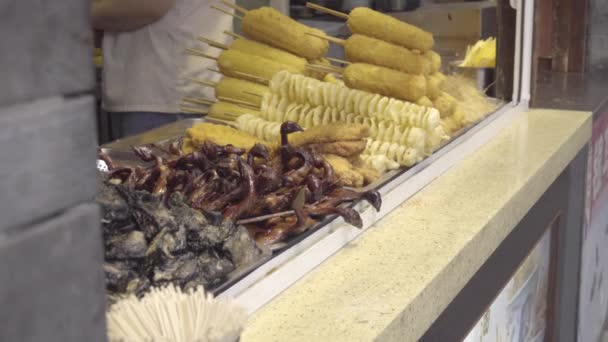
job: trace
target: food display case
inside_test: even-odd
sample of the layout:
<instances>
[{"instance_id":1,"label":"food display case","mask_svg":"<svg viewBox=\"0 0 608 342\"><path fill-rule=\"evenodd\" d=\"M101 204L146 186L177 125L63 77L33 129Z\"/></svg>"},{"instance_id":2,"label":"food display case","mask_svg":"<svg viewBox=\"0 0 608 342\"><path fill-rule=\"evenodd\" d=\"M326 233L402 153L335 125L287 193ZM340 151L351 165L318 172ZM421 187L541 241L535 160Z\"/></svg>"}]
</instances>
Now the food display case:
<instances>
[{"instance_id":1,"label":"food display case","mask_svg":"<svg viewBox=\"0 0 608 342\"><path fill-rule=\"evenodd\" d=\"M336 212L323 216L301 233L264 246L255 261L236 265L234 270L206 288L221 299L229 299L241 306L254 318L243 338L245 340L266 340L273 330L283 334L289 325L282 328L274 325L266 331L264 323L272 320L270 317L275 309L285 315L285 301L302 300L308 297L299 292L301 287L294 288L303 277L309 282L302 286L314 289L317 268L322 273L334 266L332 256L349 254L349 248L357 248L355 240L376 229L380 235L384 225L393 225L395 230L404 229L403 234L413 234L407 227L412 217L405 216L401 223L395 222L395 215L403 215L404 209L416 205L416 197L434 181L453 179L443 175L461 167L470 170L471 175L484 170L477 170L470 158L482 158L478 167L490 168L492 162L507 163L510 171L502 175L510 176L516 187L507 187L508 192L513 198L498 198L494 203L492 198L485 208L479 208L481 215L489 215L490 219L479 224L479 231L467 231L462 225L466 220L448 222L462 230L453 234L471 233L460 238L460 250L449 250L453 253L448 263L435 270L440 273L424 278L430 282L419 285L427 292L417 293L412 302L396 308L397 316L391 316L399 321L381 323L376 329L369 329L369 338L386 337L391 339L408 330L407 339L444 340L449 336L464 338L479 335L479 327L472 327L548 227L541 224L531 233L514 228L536 202L528 202L522 209L516 206L509 209L514 211L525 211L513 217L501 216L502 220L511 220L508 224L491 228L496 214L490 210L495 205L513 206L522 189L539 177L529 169L537 167L549 172L549 161L554 154L565 153L558 138L572 139L567 155L555 170L564 171L584 143L585 117L573 119L568 127L554 127L555 131L564 133L554 141L559 149L547 149L549 145L536 144L538 137L533 135L545 127L544 121L552 123L563 118L563 115L529 111L535 1L492 1L434 4L431 1L422 1L422 5L411 12L390 12L390 18L430 31L431 41L434 33L437 53L443 61L441 69L448 73L466 74L464 77L476 85L475 94L482 94L492 109L446 133L428 152L412 163L404 162L357 190L348 189L359 194L371 193L382 198L381 204L368 199L367 201L350 201L338 207L358 212L357 227L354 227L352 217ZM418 108L421 117L427 118L436 110L436 114L444 112L436 101L441 95L429 95L432 76L426 75L427 88L421 94L413 95L404 90L412 78L403 78L403 83L376 89L370 80L385 69L370 64L369 79L349 79L348 69L355 69L358 59L375 58L373 53L354 56L348 53L348 42L356 35L351 36L349 31L354 29L344 22L345 14L336 14L341 21L331 20L301 19L299 22L315 29L304 40L315 38L345 46L346 54L336 54L345 50L332 45L327 58L335 64L318 63L305 47L285 41L288 51L304 57L305 76L299 74L298 67L293 75L282 71L275 72L269 64L266 70L255 75L229 69L235 65L226 62L231 51L241 53L245 46L223 45L205 38L199 40L224 51L216 57L192 48L189 52L202 58L217 60L219 71L232 78L244 77L244 80L268 87L270 96L249 93L246 101L231 101L230 105L239 105L215 114L213 106L227 99L218 94L218 102L188 98L189 106L182 108L193 113L200 112L191 105L212 105L207 109L199 111L208 114L205 118L181 121L134 137L122 139L102 146L103 161L111 160L121 165L136 168L162 164L151 164L154 158L146 158L146 150L136 151L136 157L130 151L131 146L153 146L167 161L164 166L178 169L182 152L172 152L175 145L196 140L196 125L212 124L234 127L261 140L272 141L281 137L281 143L285 148L288 135L282 129L288 130L283 122L289 117L310 131L327 124L321 117L342 118L336 121L344 124L365 124L371 127L374 140L381 133L375 120L380 112L367 114L375 119L352 121L338 111L347 112L348 101L339 98L365 97L369 91L368 103L348 109L356 114L373 112L371 103L379 104L385 99L387 103L398 104L399 108ZM505 329L509 330L507 334L524 340L542 333L553 337L549 331L559 325L559 321L569 319L567 317L554 315L545 321L544 316L548 306L560 314L566 309L550 305L552 298L562 295L561 289L546 289L549 278L564 275L551 267L557 267L547 261L551 238L546 233L539 247L535 251L537 265L532 266L533 271L518 272L509 284L510 293L498 298L509 298L507 307L513 312ZM467 46L472 46L476 41L496 36L495 66L465 70L459 66L467 52ZM272 45L269 32L259 27L247 27L247 15L252 12L235 6L245 34L255 32L255 40ZM471 312L461 314L467 308L464 302L484 282L487 288L471 307ZM387 246L387 251L414 248L413 261L434 251L405 245L401 247ZM509 266L492 272L501 272L501 276L493 278L489 269L506 256L495 254L509 253ZM343 81L320 80L306 73L311 72L330 74L338 71L342 75ZM310 113L310 120L299 114L288 115L287 111L304 111L316 106L331 108L327 112ZM441 285L441 278L448 283L455 276L446 268L463 269L461 277L453 288ZM535 327L522 327L519 322L528 320L522 315L537 314L543 317ZM506 160L484 157L489 145L503 153ZM549 299L544 301L535 297L538 300L530 306L529 293L533 287ZM291 336L302 334L303 337L317 335L314 329L308 330L298 325ZM436 291L446 291L440 295L437 306L424 307ZM552 183L547 180L533 192L538 199ZM271 5L288 14L287 1L271 1ZM381 300L382 294L373 293L373 288L356 301L366 302L368 296ZM450 198L454 191L468 192L461 181L454 184L459 188L449 189L446 198ZM412 310L434 310L419 322ZM522 250L511 255L517 239L527 239ZM266 58L273 56L280 60L283 52L275 52L269 48L263 52ZM425 49L424 33L414 39L416 47ZM474 266L465 265L475 256L475 248L483 252ZM410 61L419 60L425 54L414 47ZM330 326L320 327L322 336L338 338L339 335L324 330ZM279 107L283 100L299 102L295 107ZM436 209L445 210L447 216L459 217L463 213L455 213L448 207ZM350 315L364 309L357 308L345 314L351 322L360 322ZM308 305L295 303L295 312L302 313ZM363 273L377 274L371 270L375 266L366 264ZM494 87L494 98L486 98L488 87ZM483 241L483 234L495 234L486 245ZM437 241L438 246L450 240L439 236ZM541 156L536 165L526 158ZM235 40L243 40L237 26ZM414 68L406 62L395 67ZM235 222L246 225L252 217ZM467 105L466 95L459 100L461 105ZM422 122L409 125L426 129ZM506 215L502 208L494 208L500 215ZM418 326L409 330L405 321ZM428 103L415 100L428 96ZM255 65L259 60L251 57L250 64ZM390 105L385 105L386 113L391 113ZM219 83L210 85L216 87L216 95L219 91ZM437 215L440 223L446 216ZM298 214L295 206L290 215ZM412 224L422 230L424 225ZM449 114L440 117L448 121ZM377 149L389 153L389 148ZM317 319L308 317L312 322L318 323ZM327 42L310 44L322 46ZM495 184L487 179L485 185ZM431 135L435 126L426 132ZM364 327L368 320L361 318ZM406 260L403 267L411 266ZM301 60L293 58L295 65ZM466 203L473 206L474 199ZM202 80L199 84L210 86ZM273 120L273 115L278 115L278 120ZM433 220L432 216L421 220ZM507 235L515 241L507 241ZM367 258L354 252L358 257Z\"/></svg>"}]
</instances>

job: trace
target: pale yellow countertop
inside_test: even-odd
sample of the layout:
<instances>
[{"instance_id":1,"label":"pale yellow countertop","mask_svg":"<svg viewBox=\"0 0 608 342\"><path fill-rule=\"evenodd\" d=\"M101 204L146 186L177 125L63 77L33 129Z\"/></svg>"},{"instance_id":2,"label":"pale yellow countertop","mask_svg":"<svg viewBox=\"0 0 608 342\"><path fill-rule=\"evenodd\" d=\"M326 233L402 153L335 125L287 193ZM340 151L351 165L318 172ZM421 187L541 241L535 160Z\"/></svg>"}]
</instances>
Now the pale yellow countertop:
<instances>
[{"instance_id":1,"label":"pale yellow countertop","mask_svg":"<svg viewBox=\"0 0 608 342\"><path fill-rule=\"evenodd\" d=\"M380 221L374 226L257 312L249 321L241 341L366 341L375 340L412 341L420 337L533 205L591 137L591 113L548 110L531 110L481 148L449 170Z\"/></svg>"}]
</instances>

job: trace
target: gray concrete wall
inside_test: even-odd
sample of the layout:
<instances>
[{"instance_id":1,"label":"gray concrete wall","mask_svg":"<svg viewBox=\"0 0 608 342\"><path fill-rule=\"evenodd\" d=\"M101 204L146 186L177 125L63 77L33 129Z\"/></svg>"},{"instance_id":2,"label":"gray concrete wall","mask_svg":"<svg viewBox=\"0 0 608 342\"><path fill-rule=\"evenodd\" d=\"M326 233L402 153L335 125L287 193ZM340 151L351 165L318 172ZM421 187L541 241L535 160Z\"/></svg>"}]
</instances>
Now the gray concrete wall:
<instances>
[{"instance_id":1,"label":"gray concrete wall","mask_svg":"<svg viewBox=\"0 0 608 342\"><path fill-rule=\"evenodd\" d=\"M589 9L589 23L588 32L587 55L587 61L590 70L604 69L608 69L608 0L590 0Z\"/></svg>"},{"instance_id":2,"label":"gray concrete wall","mask_svg":"<svg viewBox=\"0 0 608 342\"><path fill-rule=\"evenodd\" d=\"M102 268L103 250L98 209L93 200L96 189L95 153L96 149L96 122L92 92L93 87L92 36L89 26L89 0L4 0L0 6L0 144L0 290L0 341L105 341L105 286Z\"/></svg>"}]
</instances>

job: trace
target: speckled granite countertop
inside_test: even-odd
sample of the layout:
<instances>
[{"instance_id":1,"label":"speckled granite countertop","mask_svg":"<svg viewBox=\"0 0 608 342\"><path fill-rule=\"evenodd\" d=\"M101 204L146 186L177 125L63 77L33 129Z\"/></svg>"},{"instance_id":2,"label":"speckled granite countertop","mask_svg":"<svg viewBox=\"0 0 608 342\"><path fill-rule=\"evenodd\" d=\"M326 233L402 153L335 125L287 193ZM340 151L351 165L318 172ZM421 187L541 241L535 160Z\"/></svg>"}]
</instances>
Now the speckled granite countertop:
<instances>
[{"instance_id":1,"label":"speckled granite countertop","mask_svg":"<svg viewBox=\"0 0 608 342\"><path fill-rule=\"evenodd\" d=\"M591 136L591 113L548 110L531 110L479 150L455 166L399 207L352 243L340 251L256 313L249 322L240 341L362 341L379 340L412 341L420 337L580 150Z\"/></svg>"}]
</instances>

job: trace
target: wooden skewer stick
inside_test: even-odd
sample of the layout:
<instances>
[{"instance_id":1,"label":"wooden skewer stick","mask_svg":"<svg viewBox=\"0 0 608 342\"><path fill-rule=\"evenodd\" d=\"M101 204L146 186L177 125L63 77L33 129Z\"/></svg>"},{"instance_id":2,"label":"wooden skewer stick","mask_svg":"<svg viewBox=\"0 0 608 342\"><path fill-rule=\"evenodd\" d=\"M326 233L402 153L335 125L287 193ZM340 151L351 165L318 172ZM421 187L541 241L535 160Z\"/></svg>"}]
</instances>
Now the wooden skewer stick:
<instances>
[{"instance_id":1,"label":"wooden skewer stick","mask_svg":"<svg viewBox=\"0 0 608 342\"><path fill-rule=\"evenodd\" d=\"M254 103L251 103L249 102L236 99L229 98L223 97L218 97L218 100L232 103L236 104L240 106L246 107L250 109L259 110L260 108L259 106Z\"/></svg>"},{"instance_id":2,"label":"wooden skewer stick","mask_svg":"<svg viewBox=\"0 0 608 342\"><path fill-rule=\"evenodd\" d=\"M228 30L224 30L223 33L230 36L235 39L247 39L244 36L240 35Z\"/></svg>"},{"instance_id":3,"label":"wooden skewer stick","mask_svg":"<svg viewBox=\"0 0 608 342\"><path fill-rule=\"evenodd\" d=\"M193 98L185 97L187 98L183 98L182 101L190 103L205 105L211 105L215 104L215 102L210 100L205 99Z\"/></svg>"},{"instance_id":4,"label":"wooden skewer stick","mask_svg":"<svg viewBox=\"0 0 608 342\"><path fill-rule=\"evenodd\" d=\"M248 11L247 9L236 4L230 1L225 0L221 0L222 3L227 6L242 14L246 14Z\"/></svg>"},{"instance_id":5,"label":"wooden skewer stick","mask_svg":"<svg viewBox=\"0 0 608 342\"><path fill-rule=\"evenodd\" d=\"M346 40L345 40L322 34L318 34L311 32L306 32L306 34L314 37L330 41L343 46L346 42Z\"/></svg>"},{"instance_id":6,"label":"wooden skewer stick","mask_svg":"<svg viewBox=\"0 0 608 342\"><path fill-rule=\"evenodd\" d=\"M220 43L207 38L201 36L197 38L198 40L211 46L217 48L225 50L229 50L229 46L225 44Z\"/></svg>"},{"instance_id":7,"label":"wooden skewer stick","mask_svg":"<svg viewBox=\"0 0 608 342\"><path fill-rule=\"evenodd\" d=\"M314 64L309 64L305 67L313 71L318 71L327 73L328 72L333 73L337 73L342 74L344 71L344 69L339 67L326 65Z\"/></svg>"},{"instance_id":8,"label":"wooden skewer stick","mask_svg":"<svg viewBox=\"0 0 608 342\"><path fill-rule=\"evenodd\" d=\"M214 9L228 15L233 16L233 17L238 19L241 20L243 19L243 17L231 12L219 7L215 5L214 5L209 6L213 9Z\"/></svg>"},{"instance_id":9,"label":"wooden skewer stick","mask_svg":"<svg viewBox=\"0 0 608 342\"><path fill-rule=\"evenodd\" d=\"M343 64L351 64L351 62L345 60L329 57L324 57L328 60L332 62Z\"/></svg>"},{"instance_id":10,"label":"wooden skewer stick","mask_svg":"<svg viewBox=\"0 0 608 342\"><path fill-rule=\"evenodd\" d=\"M260 94L247 91L241 91L245 94L254 96L262 98L263 96L264 95L260 95Z\"/></svg>"},{"instance_id":11,"label":"wooden skewer stick","mask_svg":"<svg viewBox=\"0 0 608 342\"><path fill-rule=\"evenodd\" d=\"M215 57L207 54L199 50L198 50L191 48L187 48L186 51L187 52L192 55L209 59L217 61L219 57Z\"/></svg>"},{"instance_id":12,"label":"wooden skewer stick","mask_svg":"<svg viewBox=\"0 0 608 342\"><path fill-rule=\"evenodd\" d=\"M349 15L345 13L327 8L313 3L307 2L306 7L325 13L341 18L347 20L349 19Z\"/></svg>"},{"instance_id":13,"label":"wooden skewer stick","mask_svg":"<svg viewBox=\"0 0 608 342\"><path fill-rule=\"evenodd\" d=\"M253 75L235 70L234 73L243 77L248 78L255 81L253 82L255 82L267 85L269 84L269 80Z\"/></svg>"},{"instance_id":14,"label":"wooden skewer stick","mask_svg":"<svg viewBox=\"0 0 608 342\"><path fill-rule=\"evenodd\" d=\"M206 86L212 87L216 87L218 83L207 80L203 80L192 78L188 78L195 83L200 84Z\"/></svg>"},{"instance_id":15,"label":"wooden skewer stick","mask_svg":"<svg viewBox=\"0 0 608 342\"><path fill-rule=\"evenodd\" d=\"M204 114L208 114L208 110L204 109L191 107L182 105L181 107L180 105L180 111L184 112L185 113Z\"/></svg>"},{"instance_id":16,"label":"wooden skewer stick","mask_svg":"<svg viewBox=\"0 0 608 342\"><path fill-rule=\"evenodd\" d=\"M237 225L244 224L259 222L278 217L294 215L295 214L295 210L291 210L287 211L271 214L256 217L245 219L240 220L236 222Z\"/></svg>"}]
</instances>

